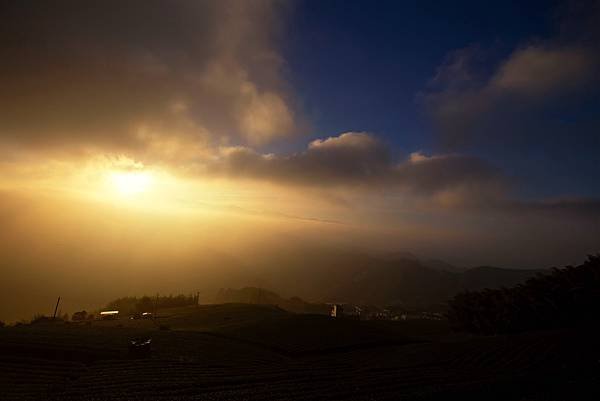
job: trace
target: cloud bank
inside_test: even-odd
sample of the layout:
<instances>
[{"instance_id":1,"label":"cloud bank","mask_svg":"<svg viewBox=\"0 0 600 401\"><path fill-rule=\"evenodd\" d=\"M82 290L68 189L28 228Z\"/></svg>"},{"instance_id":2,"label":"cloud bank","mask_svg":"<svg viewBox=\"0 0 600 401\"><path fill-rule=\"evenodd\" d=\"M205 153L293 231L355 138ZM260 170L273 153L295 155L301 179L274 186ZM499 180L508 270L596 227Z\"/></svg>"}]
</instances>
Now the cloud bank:
<instances>
[{"instance_id":1,"label":"cloud bank","mask_svg":"<svg viewBox=\"0 0 600 401\"><path fill-rule=\"evenodd\" d=\"M291 94L283 76L284 64L277 50L279 26L286 13L286 5L276 0L238 1L184 1L166 2L157 0L131 1L85 1L59 0L51 3L27 1L6 2L1 6L0 34L2 41L0 48L0 142L18 148L87 148L114 151L141 151L159 142L171 148L185 148L192 144L205 146L232 143L263 144L294 134L297 119Z\"/></svg>"},{"instance_id":2,"label":"cloud bank","mask_svg":"<svg viewBox=\"0 0 600 401\"><path fill-rule=\"evenodd\" d=\"M219 157L204 166L204 173L211 175L224 175L229 177L265 180L286 185L297 185L319 187L348 187L368 189L379 188L386 188L391 191L400 191L418 195L432 196L447 191L465 191L478 198L500 191L508 184L500 171L479 158L455 154L427 156L417 152L402 160L396 160L386 146L373 135L362 132L348 132L337 136L312 141L304 151L289 155L261 154L249 148L243 147L222 148Z\"/></svg>"},{"instance_id":3,"label":"cloud bank","mask_svg":"<svg viewBox=\"0 0 600 401\"><path fill-rule=\"evenodd\" d=\"M586 7L587 15L570 18L565 17L561 28L555 37L544 40L532 40L524 42L502 59L488 73L485 67L485 59L489 57L480 46L474 45L451 52L432 78L428 89L418 96L432 120L443 146L450 149L469 149L474 146L487 145L495 146L502 145L519 149L545 140L550 143L563 142L576 130L579 137L588 141L599 127L597 119L579 115L581 111L593 106L600 87L599 73L600 69L600 33L597 27L600 20L600 11L597 6Z\"/></svg>"}]
</instances>

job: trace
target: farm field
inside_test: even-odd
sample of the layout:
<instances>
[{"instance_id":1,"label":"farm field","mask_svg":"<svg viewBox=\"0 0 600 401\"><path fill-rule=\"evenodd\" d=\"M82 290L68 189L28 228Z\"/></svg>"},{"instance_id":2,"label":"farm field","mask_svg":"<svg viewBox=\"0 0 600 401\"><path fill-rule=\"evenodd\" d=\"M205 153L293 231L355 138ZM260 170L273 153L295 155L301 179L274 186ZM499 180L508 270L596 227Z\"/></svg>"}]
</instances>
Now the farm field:
<instances>
[{"instance_id":1,"label":"farm field","mask_svg":"<svg viewBox=\"0 0 600 401\"><path fill-rule=\"evenodd\" d=\"M339 320L313 315L294 315L273 307L232 304L163 311L158 319L164 330L152 321L124 320L86 324L46 323L0 328L0 400L324 400L449 400L585 400L600 399L600 348L596 331L568 330L540 332L509 336L477 337L450 333L444 322L426 321L391 322ZM148 358L135 358L128 353L128 340L138 337L152 337L153 351Z\"/></svg>"}]
</instances>

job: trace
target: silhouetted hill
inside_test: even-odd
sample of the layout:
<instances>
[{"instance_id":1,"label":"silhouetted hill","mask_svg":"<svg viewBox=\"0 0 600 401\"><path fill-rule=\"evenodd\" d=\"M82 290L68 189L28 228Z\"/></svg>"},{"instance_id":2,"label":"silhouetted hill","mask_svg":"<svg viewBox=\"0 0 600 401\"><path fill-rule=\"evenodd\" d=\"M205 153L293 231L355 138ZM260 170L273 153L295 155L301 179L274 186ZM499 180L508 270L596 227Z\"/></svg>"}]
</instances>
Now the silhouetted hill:
<instances>
[{"instance_id":1,"label":"silhouetted hill","mask_svg":"<svg viewBox=\"0 0 600 401\"><path fill-rule=\"evenodd\" d=\"M436 270L446 271L453 272L463 272L467 269L455 266L448 263L444 261L436 259L430 259L420 262L424 265L429 268Z\"/></svg>"},{"instance_id":2,"label":"silhouetted hill","mask_svg":"<svg viewBox=\"0 0 600 401\"><path fill-rule=\"evenodd\" d=\"M346 282L341 284L336 291L334 298L348 302L364 304L404 306L408 308L431 308L443 302L454 294L459 283L459 276L450 272L434 270L423 266L419 261L404 259L402 260L381 262L372 267L365 269Z\"/></svg>"},{"instance_id":3,"label":"silhouetted hill","mask_svg":"<svg viewBox=\"0 0 600 401\"><path fill-rule=\"evenodd\" d=\"M476 290L484 288L497 288L513 286L534 276L544 270L529 270L507 269L492 267L478 267L461 272L456 269L444 268L443 262L438 263L435 269L416 259L398 259L396 260L375 260L356 274L339 283L332 293L332 298L346 302L366 304L403 306L409 309L439 309L448 300L458 292L466 290Z\"/></svg>"},{"instance_id":4,"label":"silhouetted hill","mask_svg":"<svg viewBox=\"0 0 600 401\"><path fill-rule=\"evenodd\" d=\"M285 298L296 295L309 302L325 303L330 302L343 302L384 306L396 305L414 309L434 307L438 308L458 292L465 290L474 290L486 287L493 288L512 286L535 275L539 270L504 269L495 267L480 267L469 269L455 266L438 259L419 258L408 252L396 252L376 256L372 254L325 247L312 246L304 248L279 248L270 257L260 261L266 268L257 273L254 281L243 285L227 284L221 287L238 287L251 286L271 289ZM248 302L248 299L234 299L239 302ZM274 304L279 304L281 300L275 300Z\"/></svg>"},{"instance_id":5,"label":"silhouetted hill","mask_svg":"<svg viewBox=\"0 0 600 401\"><path fill-rule=\"evenodd\" d=\"M466 291L456 295L449 304L449 320L455 328L481 334L511 333L530 330L551 329L562 327L593 327L599 325L595 313L600 305L600 255L591 256L580 266L568 266L562 269L554 269L546 274L540 274L517 286L493 290L489 289L478 291Z\"/></svg>"},{"instance_id":6,"label":"silhouetted hill","mask_svg":"<svg viewBox=\"0 0 600 401\"><path fill-rule=\"evenodd\" d=\"M5 400L200 400L410 400L414 401L479 400L501 401L514 400L540 400L553 401L598 399L600 394L597 370L600 353L599 332L593 328L548 331L486 337L450 333L446 322L410 320L406 321L364 321L292 314L273 306L240 304L223 304L179 307L159 311L157 322L172 329L163 331L151 320L90 321L84 324L59 322L5 327L0 330L0 399ZM130 351L129 339L152 338L152 348L144 357Z\"/></svg>"},{"instance_id":7,"label":"silhouetted hill","mask_svg":"<svg viewBox=\"0 0 600 401\"><path fill-rule=\"evenodd\" d=\"M410 252L404 251L399 251L384 255L382 258L383 259L391 261L400 261L404 260L420 262L423 265L427 267L435 270L439 270L453 272L461 272L467 270L464 268L458 267L439 259L419 259L417 256Z\"/></svg>"},{"instance_id":8,"label":"silhouetted hill","mask_svg":"<svg viewBox=\"0 0 600 401\"><path fill-rule=\"evenodd\" d=\"M467 290L477 290L487 288L511 287L523 282L539 273L547 272L549 270L543 269L510 269L486 266L482 266L466 270L462 275L462 289Z\"/></svg>"},{"instance_id":9,"label":"silhouetted hill","mask_svg":"<svg viewBox=\"0 0 600 401\"><path fill-rule=\"evenodd\" d=\"M288 311L299 313L327 313L328 309L325 304L329 302L343 302L384 307L395 306L411 310L442 309L448 300L461 291L488 288L510 287L522 282L543 270L506 269L486 266L463 270L443 261L426 259L422 261L415 256L404 252L376 257L364 253L333 250L329 248L311 248L300 254L298 250L278 250L277 257L263 260L264 267L250 275L245 269L244 275L232 275L226 279L212 280L207 273L207 282L202 281L204 286L213 285L210 296L203 297L200 302L262 304L276 305ZM125 298L113 308L122 310L139 309L137 303L145 304L144 298ZM223 288L216 297L212 296L216 288ZM126 301L133 305L130 309L121 304ZM172 300L166 296L165 301L180 301L177 297ZM153 306L154 298L148 300Z\"/></svg>"},{"instance_id":10,"label":"silhouetted hill","mask_svg":"<svg viewBox=\"0 0 600 401\"><path fill-rule=\"evenodd\" d=\"M215 303L238 303L264 305L275 305L286 311L297 313L306 313L327 314L330 308L325 304L321 304L309 303L298 297L294 297L287 299L282 297L274 292L262 288L252 287L246 287L239 289L220 289L215 298Z\"/></svg>"}]
</instances>

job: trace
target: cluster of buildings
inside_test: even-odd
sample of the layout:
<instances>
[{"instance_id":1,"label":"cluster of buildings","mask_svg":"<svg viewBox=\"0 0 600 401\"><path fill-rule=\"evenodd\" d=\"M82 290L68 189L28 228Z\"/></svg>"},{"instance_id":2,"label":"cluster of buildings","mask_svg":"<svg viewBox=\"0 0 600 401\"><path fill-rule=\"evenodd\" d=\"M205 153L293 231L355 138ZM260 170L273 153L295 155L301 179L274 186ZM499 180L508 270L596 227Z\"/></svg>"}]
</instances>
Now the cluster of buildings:
<instances>
[{"instance_id":1,"label":"cluster of buildings","mask_svg":"<svg viewBox=\"0 0 600 401\"><path fill-rule=\"evenodd\" d=\"M108 310L106 311L101 311L98 315L97 320L118 320L120 316L120 311L116 310ZM95 314L89 314L85 311L81 311L73 313L71 320L74 321L83 321L96 320ZM151 319L155 316L150 312L139 312L141 313L136 313L129 316L130 319Z\"/></svg>"},{"instance_id":2,"label":"cluster of buildings","mask_svg":"<svg viewBox=\"0 0 600 401\"><path fill-rule=\"evenodd\" d=\"M367 307L363 306L363 307L341 303L330 303L330 309L329 316L336 318L341 318L363 320L383 320L400 321L420 319L423 320L441 320L445 319L444 315L439 312L419 311L415 312L397 311L393 311L389 309L381 309L371 306Z\"/></svg>"}]
</instances>

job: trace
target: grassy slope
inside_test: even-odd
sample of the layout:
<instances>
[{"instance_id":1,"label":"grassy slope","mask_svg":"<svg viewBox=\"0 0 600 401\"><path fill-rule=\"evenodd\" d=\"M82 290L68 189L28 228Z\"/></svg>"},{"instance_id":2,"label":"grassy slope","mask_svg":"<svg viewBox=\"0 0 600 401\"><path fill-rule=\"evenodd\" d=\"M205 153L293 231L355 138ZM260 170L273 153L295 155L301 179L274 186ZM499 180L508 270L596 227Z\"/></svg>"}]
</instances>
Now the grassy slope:
<instances>
[{"instance_id":1,"label":"grassy slope","mask_svg":"<svg viewBox=\"0 0 600 401\"><path fill-rule=\"evenodd\" d=\"M599 347L593 333L569 331L534 333L509 337L465 337L449 335L442 322L366 322L333 320L317 316L293 315L271 307L232 304L163 311L160 321L171 326L171 330L159 330L149 321L98 322L91 325L43 325L0 328L0 399L82 399L86 400L131 399L395 399L508 399L581 399L588 392L590 398L598 394L598 367ZM152 335L155 351L150 359L130 359L127 350L128 339L143 335Z\"/></svg>"}]
</instances>

